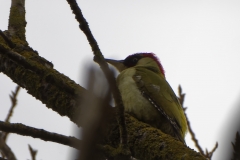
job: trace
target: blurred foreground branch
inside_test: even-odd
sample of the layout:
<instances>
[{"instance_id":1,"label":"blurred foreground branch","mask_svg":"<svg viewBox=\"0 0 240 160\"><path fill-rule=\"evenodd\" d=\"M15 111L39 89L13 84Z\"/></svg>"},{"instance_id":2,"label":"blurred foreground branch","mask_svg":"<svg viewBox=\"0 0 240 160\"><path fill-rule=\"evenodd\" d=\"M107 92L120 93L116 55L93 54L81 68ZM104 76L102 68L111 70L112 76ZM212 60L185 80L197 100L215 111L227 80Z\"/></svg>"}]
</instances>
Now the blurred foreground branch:
<instances>
[{"instance_id":1,"label":"blurred foreground branch","mask_svg":"<svg viewBox=\"0 0 240 160\"><path fill-rule=\"evenodd\" d=\"M86 76L87 88L89 93L83 96L88 97L92 97L91 98L83 102L84 106L81 111L79 118L81 122L82 126L81 133L79 136L82 140L80 147L80 153L77 157L77 159L82 160L90 160L88 159L95 160L106 159L104 154L98 149L97 144L103 143L104 139L107 135L106 134L107 129L111 120L111 113L108 112L112 107L109 106L111 96L110 95L110 88L104 76L100 70L93 67L90 67ZM98 98L92 95L96 95L100 98Z\"/></svg>"}]
</instances>

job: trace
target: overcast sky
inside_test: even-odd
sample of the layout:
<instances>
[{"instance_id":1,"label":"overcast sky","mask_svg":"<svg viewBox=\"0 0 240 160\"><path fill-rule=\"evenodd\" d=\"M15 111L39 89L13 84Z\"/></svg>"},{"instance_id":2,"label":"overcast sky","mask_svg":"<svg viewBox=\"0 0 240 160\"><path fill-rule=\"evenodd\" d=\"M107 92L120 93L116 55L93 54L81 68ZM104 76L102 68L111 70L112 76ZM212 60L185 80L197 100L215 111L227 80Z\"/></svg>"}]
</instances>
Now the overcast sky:
<instances>
[{"instance_id":1,"label":"overcast sky","mask_svg":"<svg viewBox=\"0 0 240 160\"><path fill-rule=\"evenodd\" d=\"M188 108L187 113L193 129L202 147L211 150L217 140L220 146L212 159L224 159L223 154L224 147L230 147L230 140L226 140L226 129L233 137L236 131L230 131L230 120L237 110L240 91L240 28L240 1L234 0L183 0L179 1L175 0L158 0L146 1L142 0L120 1L100 0L102 1L82 0L78 3L105 57L116 59L123 59L130 54L141 52L154 52L159 58L166 72L166 77L176 94L178 85L181 84L186 95L185 104ZM78 25L67 2L63 0L30 0L26 0L27 40L32 48L38 51L40 55L53 63L55 69L69 77L82 86L85 86L84 81L85 74L84 70L88 64L95 64L92 61L93 55L85 35L79 30ZM10 122L23 124L67 135L73 135L73 124L68 118L59 116L58 114L47 108L42 103L26 93L26 90L22 89L18 97L18 105ZM27 137L10 134L8 142L18 159L30 159L30 154L26 144L31 144L33 148L38 150L37 159L57 159L62 160L69 159L72 148ZM8 96L17 84L0 72L0 99L1 105L0 120L4 120L11 104ZM10 4L10 0L0 0L0 30L7 30ZM188 134L186 140L188 146L195 149Z\"/></svg>"}]
</instances>

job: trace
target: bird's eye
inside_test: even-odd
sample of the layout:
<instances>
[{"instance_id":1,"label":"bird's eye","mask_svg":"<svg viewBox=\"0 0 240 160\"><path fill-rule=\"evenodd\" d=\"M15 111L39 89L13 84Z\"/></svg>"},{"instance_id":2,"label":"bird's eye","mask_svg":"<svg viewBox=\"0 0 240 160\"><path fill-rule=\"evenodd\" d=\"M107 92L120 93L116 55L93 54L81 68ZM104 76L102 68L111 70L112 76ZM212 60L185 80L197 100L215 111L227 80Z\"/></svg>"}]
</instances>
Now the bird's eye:
<instances>
[{"instance_id":1,"label":"bird's eye","mask_svg":"<svg viewBox=\"0 0 240 160\"><path fill-rule=\"evenodd\" d=\"M124 61L124 65L128 67L132 67L136 65L141 58L139 55L134 55L136 54L132 55L131 55L127 57Z\"/></svg>"},{"instance_id":2,"label":"bird's eye","mask_svg":"<svg viewBox=\"0 0 240 160\"><path fill-rule=\"evenodd\" d=\"M132 61L133 63L137 63L138 62L138 58L134 58Z\"/></svg>"}]
</instances>

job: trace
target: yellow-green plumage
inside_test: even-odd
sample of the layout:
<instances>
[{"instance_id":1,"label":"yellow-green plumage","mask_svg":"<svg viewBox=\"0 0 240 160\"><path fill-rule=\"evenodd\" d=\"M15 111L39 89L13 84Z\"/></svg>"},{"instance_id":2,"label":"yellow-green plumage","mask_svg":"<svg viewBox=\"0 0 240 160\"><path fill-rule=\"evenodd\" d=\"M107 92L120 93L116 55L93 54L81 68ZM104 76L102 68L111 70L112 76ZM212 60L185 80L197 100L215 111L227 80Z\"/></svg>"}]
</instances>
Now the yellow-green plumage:
<instances>
[{"instance_id":1,"label":"yellow-green plumage","mask_svg":"<svg viewBox=\"0 0 240 160\"><path fill-rule=\"evenodd\" d=\"M107 61L113 65L121 72L117 78L118 87L122 96L123 104L124 102L125 111L130 113L138 119L153 126L154 127L158 128L163 132L172 136L185 143L184 140L185 134L187 130L187 125L185 116L182 108L175 94L162 73L156 60L150 57L140 57L135 65L130 67L119 65L121 66L116 66L111 59Z\"/></svg>"}]
</instances>

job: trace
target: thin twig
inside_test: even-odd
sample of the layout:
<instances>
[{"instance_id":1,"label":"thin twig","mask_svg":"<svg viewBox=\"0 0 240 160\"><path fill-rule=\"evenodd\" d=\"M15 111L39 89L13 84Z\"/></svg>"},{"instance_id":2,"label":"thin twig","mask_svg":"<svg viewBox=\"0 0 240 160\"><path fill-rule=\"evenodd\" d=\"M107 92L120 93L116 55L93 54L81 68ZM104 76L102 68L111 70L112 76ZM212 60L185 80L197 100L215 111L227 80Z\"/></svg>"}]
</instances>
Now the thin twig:
<instances>
[{"instance_id":1,"label":"thin twig","mask_svg":"<svg viewBox=\"0 0 240 160\"><path fill-rule=\"evenodd\" d=\"M99 47L98 46L98 45L88 25L88 23L84 17L80 8L75 0L67 0L67 1L69 4L72 10L75 15L76 20L79 22L79 26L82 31L83 31L86 36L91 47L94 54L95 55L102 56L102 54Z\"/></svg>"},{"instance_id":2,"label":"thin twig","mask_svg":"<svg viewBox=\"0 0 240 160\"><path fill-rule=\"evenodd\" d=\"M216 150L218 147L218 143L217 141L213 149L211 150L213 151L208 152L207 148L206 150L206 157L210 159L211 159L213 154Z\"/></svg>"},{"instance_id":3,"label":"thin twig","mask_svg":"<svg viewBox=\"0 0 240 160\"><path fill-rule=\"evenodd\" d=\"M205 155L204 151L203 150L199 144L199 143L195 135L195 134L192 129L190 124L190 120L189 122L187 115L186 117L186 112L185 114L186 118L189 132L195 145L200 153L203 155Z\"/></svg>"},{"instance_id":4,"label":"thin twig","mask_svg":"<svg viewBox=\"0 0 240 160\"><path fill-rule=\"evenodd\" d=\"M72 10L75 15L75 17L79 23L79 26L86 36L94 54L95 55L94 60L99 64L105 75L110 85L111 90L118 110L117 117L120 129L121 144L123 148L123 149L128 150L127 143L127 133L125 121L124 112L124 108L122 100L121 95L116 84L116 81L108 66L108 65L105 61L100 49L93 35L92 34L87 22L82 13L76 1L77 0L67 0Z\"/></svg>"},{"instance_id":5,"label":"thin twig","mask_svg":"<svg viewBox=\"0 0 240 160\"><path fill-rule=\"evenodd\" d=\"M28 145L29 150L32 158L32 160L36 160L36 158L37 150L35 150L30 146L32 145Z\"/></svg>"},{"instance_id":6,"label":"thin twig","mask_svg":"<svg viewBox=\"0 0 240 160\"><path fill-rule=\"evenodd\" d=\"M199 144L194 132L193 131L191 127L190 122L188 119L186 112L184 112L186 119L188 127L188 130L191 136L193 141L199 152L203 155L204 155L204 151L203 150ZM185 95L186 94L182 93L182 89L180 85L179 84L178 90L179 96L179 100L182 106L183 106L183 104L185 99Z\"/></svg>"},{"instance_id":7,"label":"thin twig","mask_svg":"<svg viewBox=\"0 0 240 160\"><path fill-rule=\"evenodd\" d=\"M186 118L187 123L189 132L195 145L199 152L207 158L211 159L211 158L213 154L217 148L218 147L218 143L216 142L215 146L212 150L211 152L208 152L206 148L206 152L205 154L197 139L194 132L193 131L191 127L190 122L187 116L186 111L187 108L185 107L183 107L185 116ZM185 97L186 94L184 93L182 93L182 89L180 85L179 86L178 88L179 100L182 106L183 106L184 101Z\"/></svg>"},{"instance_id":8,"label":"thin twig","mask_svg":"<svg viewBox=\"0 0 240 160\"><path fill-rule=\"evenodd\" d=\"M1 151L4 155L5 156L9 159L7 160L16 160L16 158L10 147L8 146L2 138L0 138L0 145L0 149ZM1 132L0 134L0 137L2 136Z\"/></svg>"},{"instance_id":9,"label":"thin twig","mask_svg":"<svg viewBox=\"0 0 240 160\"><path fill-rule=\"evenodd\" d=\"M17 96L19 92L20 88L20 86L17 86L14 92L13 91L11 95L10 96L10 97L12 104L7 116L5 120L5 122L10 122L10 119L13 113L14 108L16 107L17 101Z\"/></svg>"},{"instance_id":10,"label":"thin twig","mask_svg":"<svg viewBox=\"0 0 240 160\"><path fill-rule=\"evenodd\" d=\"M20 86L17 86L14 92L12 92L12 95L10 95L11 102L12 104L7 116L5 120L5 122L8 122L6 123L10 122L10 119L13 113L13 111L17 104L17 96L19 92L20 88ZM6 131L3 135L3 140L6 142L7 137L9 133L7 132Z\"/></svg>"}]
</instances>

